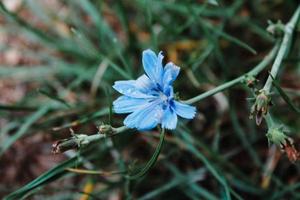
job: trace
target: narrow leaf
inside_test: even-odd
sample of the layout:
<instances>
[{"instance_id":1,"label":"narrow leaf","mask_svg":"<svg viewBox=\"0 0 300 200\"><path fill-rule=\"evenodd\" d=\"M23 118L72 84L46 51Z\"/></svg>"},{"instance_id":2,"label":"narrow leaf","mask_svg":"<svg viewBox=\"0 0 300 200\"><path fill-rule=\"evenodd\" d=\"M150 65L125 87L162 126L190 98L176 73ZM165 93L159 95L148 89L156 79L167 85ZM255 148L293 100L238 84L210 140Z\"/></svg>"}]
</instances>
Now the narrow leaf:
<instances>
[{"instance_id":1,"label":"narrow leaf","mask_svg":"<svg viewBox=\"0 0 300 200\"><path fill-rule=\"evenodd\" d=\"M35 122L45 114L48 112L49 108L49 106L43 106L29 117L28 118L20 127L17 132L6 140L5 141L5 142L1 144L0 151L0 155L2 155L13 143L24 135L28 130L34 122Z\"/></svg>"},{"instance_id":2,"label":"narrow leaf","mask_svg":"<svg viewBox=\"0 0 300 200\"><path fill-rule=\"evenodd\" d=\"M292 110L299 114L300 114L300 109L295 105L294 104L287 94L284 91L280 86L278 82L274 79L274 78L270 73L270 76L272 79L273 80L272 83L275 87L281 96L284 100L289 106Z\"/></svg>"},{"instance_id":3,"label":"narrow leaf","mask_svg":"<svg viewBox=\"0 0 300 200\"><path fill-rule=\"evenodd\" d=\"M151 158L148 162L143 169L136 173L137 174L130 175L127 177L128 179L133 180L143 177L154 165L155 164L160 153L164 142L165 134L165 129L161 129L160 134L160 140L158 146L156 148L154 153Z\"/></svg>"},{"instance_id":4,"label":"narrow leaf","mask_svg":"<svg viewBox=\"0 0 300 200\"><path fill-rule=\"evenodd\" d=\"M71 107L65 100L57 96L46 91L42 89L39 89L38 92L44 95L53 100L63 104L69 108Z\"/></svg>"},{"instance_id":5,"label":"narrow leaf","mask_svg":"<svg viewBox=\"0 0 300 200\"><path fill-rule=\"evenodd\" d=\"M69 172L64 169L68 168L73 167L76 165L81 165L81 161L77 159L79 158L78 157L74 157L62 163L51 169L32 181L14 192L5 197L4 196L4 200L18 200L25 196L28 192L53 181L63 176Z\"/></svg>"}]
</instances>

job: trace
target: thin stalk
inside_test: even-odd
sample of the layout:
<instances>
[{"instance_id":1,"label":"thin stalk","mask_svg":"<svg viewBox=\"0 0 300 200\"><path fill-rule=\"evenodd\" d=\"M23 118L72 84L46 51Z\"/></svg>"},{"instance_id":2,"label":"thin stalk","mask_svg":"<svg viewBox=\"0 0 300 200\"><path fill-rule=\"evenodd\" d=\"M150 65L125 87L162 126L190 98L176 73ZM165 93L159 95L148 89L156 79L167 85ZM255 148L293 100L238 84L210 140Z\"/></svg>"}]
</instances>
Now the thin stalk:
<instances>
[{"instance_id":1,"label":"thin stalk","mask_svg":"<svg viewBox=\"0 0 300 200\"><path fill-rule=\"evenodd\" d=\"M156 148L154 153L150 159L147 163L140 171L135 174L131 174L126 177L127 179L132 180L138 179L144 176L155 164L157 160L159 155L160 155L161 150L164 143L165 135L165 129L161 129L160 132L160 138L158 146Z\"/></svg>"},{"instance_id":2,"label":"thin stalk","mask_svg":"<svg viewBox=\"0 0 300 200\"><path fill-rule=\"evenodd\" d=\"M275 123L271 115L269 114L271 113L267 113L265 117L266 122L268 127L269 128L273 127Z\"/></svg>"},{"instance_id":3,"label":"thin stalk","mask_svg":"<svg viewBox=\"0 0 300 200\"><path fill-rule=\"evenodd\" d=\"M106 176L118 175L126 173L128 171L108 171L94 170L81 169L75 168L67 168L64 170L68 170L67 171L79 174L97 175Z\"/></svg>"},{"instance_id":4,"label":"thin stalk","mask_svg":"<svg viewBox=\"0 0 300 200\"><path fill-rule=\"evenodd\" d=\"M284 35L280 48L276 57L270 73L271 74L268 78L263 88L266 92L268 95L271 91L272 84L273 80L272 77L276 78L277 75L281 65L284 58L287 54L289 50L291 39L292 41L292 37L294 29L298 21L300 14L300 4L289 22L285 25L284 31Z\"/></svg>"},{"instance_id":5,"label":"thin stalk","mask_svg":"<svg viewBox=\"0 0 300 200\"><path fill-rule=\"evenodd\" d=\"M201 94L190 99L183 101L184 103L188 104L192 104L197 102L203 99L213 95L229 88L235 85L244 81L249 76L257 76L257 74L261 72L263 69L269 65L276 55L279 48L279 42L277 42L269 54L257 65L251 70L247 73L243 75L216 87L215 88Z\"/></svg>"},{"instance_id":6,"label":"thin stalk","mask_svg":"<svg viewBox=\"0 0 300 200\"><path fill-rule=\"evenodd\" d=\"M108 137L112 137L126 131L129 129L125 126L124 126L116 128L112 127L109 128L111 129L106 132L103 132L103 134L98 133L91 135L83 135L85 134L74 135L73 137L66 139L58 141L55 143L54 143L52 147L53 147L52 152L55 153L62 153L68 150L73 149L79 148L83 146L85 146L91 143L96 142L100 140Z\"/></svg>"}]
</instances>

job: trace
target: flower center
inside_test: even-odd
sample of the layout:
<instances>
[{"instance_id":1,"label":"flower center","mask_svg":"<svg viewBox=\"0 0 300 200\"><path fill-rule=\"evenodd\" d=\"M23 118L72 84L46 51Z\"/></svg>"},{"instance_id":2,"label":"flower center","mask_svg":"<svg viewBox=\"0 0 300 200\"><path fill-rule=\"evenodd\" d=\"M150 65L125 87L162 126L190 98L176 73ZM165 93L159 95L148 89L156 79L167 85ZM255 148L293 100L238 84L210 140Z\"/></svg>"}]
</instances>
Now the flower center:
<instances>
[{"instance_id":1,"label":"flower center","mask_svg":"<svg viewBox=\"0 0 300 200\"><path fill-rule=\"evenodd\" d=\"M168 101L168 97L162 92L160 92L159 95L160 99L164 102L167 102Z\"/></svg>"},{"instance_id":2,"label":"flower center","mask_svg":"<svg viewBox=\"0 0 300 200\"><path fill-rule=\"evenodd\" d=\"M166 96L163 92L159 92L159 97L162 103L162 108L165 110L167 107L169 103L169 99L168 96Z\"/></svg>"}]
</instances>

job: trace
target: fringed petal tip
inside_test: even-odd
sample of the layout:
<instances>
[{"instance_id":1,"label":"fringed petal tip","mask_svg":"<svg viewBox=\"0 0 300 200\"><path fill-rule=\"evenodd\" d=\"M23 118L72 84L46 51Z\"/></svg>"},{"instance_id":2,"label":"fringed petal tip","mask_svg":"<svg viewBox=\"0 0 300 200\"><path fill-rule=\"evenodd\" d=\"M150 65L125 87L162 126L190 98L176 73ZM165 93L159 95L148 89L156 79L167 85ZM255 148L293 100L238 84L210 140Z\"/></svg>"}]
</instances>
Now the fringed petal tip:
<instances>
[{"instance_id":1,"label":"fringed petal tip","mask_svg":"<svg viewBox=\"0 0 300 200\"><path fill-rule=\"evenodd\" d=\"M195 117L196 111L196 107L192 106L176 101L174 101L174 107L176 114L183 118L189 119L193 119Z\"/></svg>"}]
</instances>

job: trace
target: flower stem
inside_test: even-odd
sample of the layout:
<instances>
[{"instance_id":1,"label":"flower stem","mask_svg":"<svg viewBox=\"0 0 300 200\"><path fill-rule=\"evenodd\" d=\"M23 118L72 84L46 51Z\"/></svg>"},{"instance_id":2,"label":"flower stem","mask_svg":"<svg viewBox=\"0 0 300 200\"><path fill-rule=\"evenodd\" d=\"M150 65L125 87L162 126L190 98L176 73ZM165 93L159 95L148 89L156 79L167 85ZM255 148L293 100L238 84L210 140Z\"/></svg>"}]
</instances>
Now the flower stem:
<instances>
[{"instance_id":1,"label":"flower stem","mask_svg":"<svg viewBox=\"0 0 300 200\"><path fill-rule=\"evenodd\" d=\"M265 116L265 118L267 125L269 129L273 127L275 123L271 115L269 114L271 113L267 113Z\"/></svg>"},{"instance_id":2,"label":"flower stem","mask_svg":"<svg viewBox=\"0 0 300 200\"><path fill-rule=\"evenodd\" d=\"M85 135L83 134L75 135L70 138L58 141L52 145L53 149L52 150L53 153L62 153L68 150L73 149L79 148L83 146L85 146L93 142L95 142L108 137L112 137L129 129L125 126L124 126L116 128L112 127L111 128L112 132L108 134L102 134L98 133L91 135Z\"/></svg>"},{"instance_id":3,"label":"flower stem","mask_svg":"<svg viewBox=\"0 0 300 200\"><path fill-rule=\"evenodd\" d=\"M282 63L283 59L287 54L289 50L290 44L291 42L294 29L298 21L300 14L300 4L289 22L285 25L284 30L284 36L280 46L280 48L276 57L270 73L271 74L268 78L263 88L266 92L268 95L271 91L272 83L273 81L272 77L277 78L276 77L277 75L280 67Z\"/></svg>"},{"instance_id":4,"label":"flower stem","mask_svg":"<svg viewBox=\"0 0 300 200\"><path fill-rule=\"evenodd\" d=\"M259 64L255 66L252 70L245 74L232 80L225 83L216 87L213 89L203 93L190 99L183 101L184 103L188 104L192 104L197 102L203 99L213 95L231 87L246 80L247 76L255 76L262 71L265 67L269 65L277 53L277 52L279 48L279 42L277 42L271 51Z\"/></svg>"}]
</instances>

